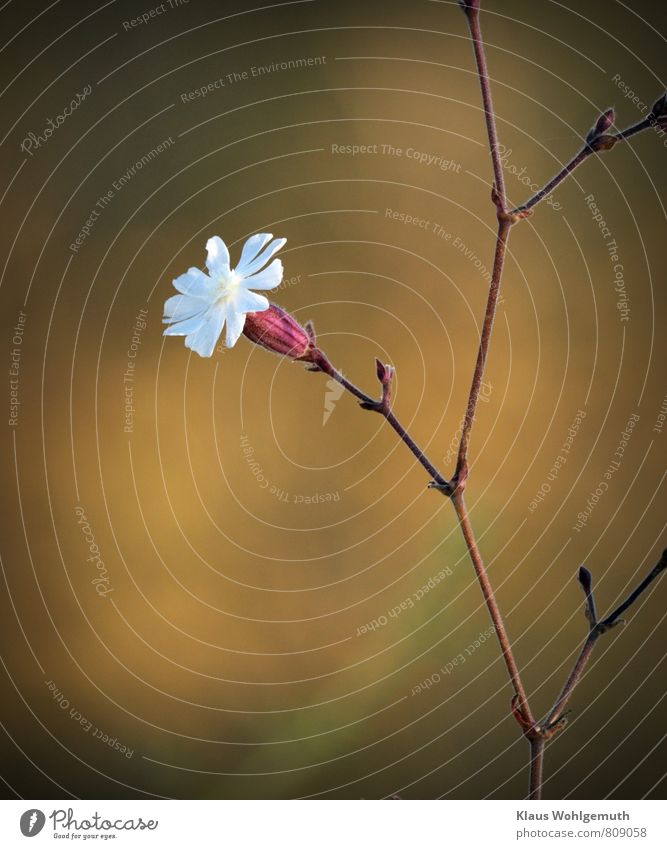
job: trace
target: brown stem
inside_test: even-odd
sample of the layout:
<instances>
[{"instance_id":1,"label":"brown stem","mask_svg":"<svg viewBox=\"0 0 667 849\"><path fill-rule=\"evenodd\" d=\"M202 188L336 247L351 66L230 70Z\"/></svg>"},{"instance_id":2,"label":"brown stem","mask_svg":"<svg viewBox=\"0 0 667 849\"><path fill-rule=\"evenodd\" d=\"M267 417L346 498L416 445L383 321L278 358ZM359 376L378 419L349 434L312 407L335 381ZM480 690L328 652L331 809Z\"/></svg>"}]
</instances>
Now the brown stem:
<instances>
[{"instance_id":1,"label":"brown stem","mask_svg":"<svg viewBox=\"0 0 667 849\"><path fill-rule=\"evenodd\" d=\"M530 740L530 767L529 790L528 798L531 800L540 800L542 796L542 782L545 742L543 738L538 736Z\"/></svg>"},{"instance_id":2,"label":"brown stem","mask_svg":"<svg viewBox=\"0 0 667 849\"><path fill-rule=\"evenodd\" d=\"M521 206L508 213L489 76L479 22L479 0L459 0L469 24L482 96L489 145L495 180L492 196L496 209L498 224L492 276L474 371L458 451L456 472L451 482L442 476L396 418L391 409L391 390L392 368L377 361L377 374L382 386L382 396L378 401L366 394L336 370L318 348L312 348L311 368L327 373L358 399L361 407L381 413L431 477L433 485L451 498L496 634L514 692L512 711L530 745L529 800L541 799L544 752L546 743L565 725L564 710L583 672L599 636L619 622L620 616L667 566L667 552L640 585L602 622L597 621L590 573L583 566L578 575L586 596L586 614L591 627L577 660L545 722L539 726L533 717L507 632L473 532L464 499L464 494L468 473L468 448L493 327L510 231L514 223L523 218L591 155L611 148L620 140L625 139L664 120L667 103L664 96L654 107L656 113L615 135L606 133L614 120L613 109L603 113L587 137L583 148L540 190ZM310 337L315 346L315 338L311 328Z\"/></svg>"},{"instance_id":3,"label":"brown stem","mask_svg":"<svg viewBox=\"0 0 667 849\"><path fill-rule=\"evenodd\" d=\"M605 619L591 622L591 608L594 616L595 606L592 593L592 583L586 584L586 579L582 580L582 574L580 569L580 579L586 595L586 603L587 617L591 623L589 634L571 671L543 726L547 730L559 722L577 684L591 655L598 638L609 630L622 622L621 616L667 567L667 550L664 550L661 557L653 568L621 604L616 607ZM590 580L590 573L584 569L585 574Z\"/></svg>"},{"instance_id":4,"label":"brown stem","mask_svg":"<svg viewBox=\"0 0 667 849\"><path fill-rule=\"evenodd\" d=\"M616 137L619 140L627 139L638 133L650 128L659 126L659 122L653 114L649 114L646 118L618 133Z\"/></svg>"},{"instance_id":5,"label":"brown stem","mask_svg":"<svg viewBox=\"0 0 667 849\"><path fill-rule=\"evenodd\" d=\"M528 200L512 211L513 215L522 215L530 211L541 201L546 197L578 167L592 155L612 148L616 142L628 139L634 135L650 128L660 126L660 118L649 114L646 118L617 133L610 135L603 135L591 138L573 158L550 180Z\"/></svg>"},{"instance_id":6,"label":"brown stem","mask_svg":"<svg viewBox=\"0 0 667 849\"><path fill-rule=\"evenodd\" d=\"M437 489L439 489L448 495L451 487L449 481L442 475L408 433L393 413L391 409L389 387L390 375L387 382L383 384L383 394L382 399L378 401L365 393L330 364L322 354L324 359L317 367L328 374L359 400L362 407L380 413L394 430L399 437L429 474Z\"/></svg>"},{"instance_id":7,"label":"brown stem","mask_svg":"<svg viewBox=\"0 0 667 849\"><path fill-rule=\"evenodd\" d=\"M564 685L549 714L545 723L547 727L561 718L574 689L580 680L585 667L589 659L600 632L593 630L589 634L571 671Z\"/></svg>"},{"instance_id":8,"label":"brown stem","mask_svg":"<svg viewBox=\"0 0 667 849\"><path fill-rule=\"evenodd\" d=\"M528 200L513 211L517 214L522 213L530 210L546 197L581 164L590 156L595 152L591 147L585 146L541 189L537 192Z\"/></svg>"},{"instance_id":9,"label":"brown stem","mask_svg":"<svg viewBox=\"0 0 667 849\"><path fill-rule=\"evenodd\" d=\"M464 498L463 488L457 488L452 496L452 500L468 549L496 634L512 685L516 695L520 715L526 728L534 725L535 721L532 715L504 623L496 601L494 593L471 526Z\"/></svg>"},{"instance_id":10,"label":"brown stem","mask_svg":"<svg viewBox=\"0 0 667 849\"><path fill-rule=\"evenodd\" d=\"M513 221L506 216L501 214L499 219L492 275L475 368L473 375L458 451L455 479L459 484L464 484L468 472L467 460L469 439L475 416L496 310L509 234Z\"/></svg>"},{"instance_id":11,"label":"brown stem","mask_svg":"<svg viewBox=\"0 0 667 849\"><path fill-rule=\"evenodd\" d=\"M481 91L490 152L492 159L498 210L502 212L506 212L506 197L503 168L500 155L498 137L490 83L484 47L479 20L479 3L474 3L463 4L471 35Z\"/></svg>"}]
</instances>

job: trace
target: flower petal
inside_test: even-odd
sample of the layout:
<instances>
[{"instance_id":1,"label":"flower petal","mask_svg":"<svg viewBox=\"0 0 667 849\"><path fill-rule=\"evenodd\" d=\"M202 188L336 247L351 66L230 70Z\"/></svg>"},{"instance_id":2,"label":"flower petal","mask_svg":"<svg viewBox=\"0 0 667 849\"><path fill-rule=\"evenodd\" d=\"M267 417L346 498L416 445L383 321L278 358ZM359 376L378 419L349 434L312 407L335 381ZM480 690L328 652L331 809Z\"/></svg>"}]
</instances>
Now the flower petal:
<instances>
[{"instance_id":1,"label":"flower petal","mask_svg":"<svg viewBox=\"0 0 667 849\"><path fill-rule=\"evenodd\" d=\"M169 323L186 319L203 312L207 309L208 303L205 299L179 294L168 298L164 305L164 310L163 323Z\"/></svg>"},{"instance_id":2,"label":"flower petal","mask_svg":"<svg viewBox=\"0 0 667 849\"><path fill-rule=\"evenodd\" d=\"M196 315L180 321L177 321L164 329L163 335L168 336L186 336L197 330L206 323L207 318L203 315Z\"/></svg>"},{"instance_id":3,"label":"flower petal","mask_svg":"<svg viewBox=\"0 0 667 849\"><path fill-rule=\"evenodd\" d=\"M243 247L239 261L236 269L240 274L243 267L247 265L256 258L260 251L270 242L273 237L271 233L260 233L252 236L247 239Z\"/></svg>"},{"instance_id":4,"label":"flower petal","mask_svg":"<svg viewBox=\"0 0 667 849\"><path fill-rule=\"evenodd\" d=\"M210 292L212 287L213 281L198 268L190 267L188 271L173 280L173 284L176 289L183 294L195 297L206 297Z\"/></svg>"},{"instance_id":5,"label":"flower petal","mask_svg":"<svg viewBox=\"0 0 667 849\"><path fill-rule=\"evenodd\" d=\"M242 313L253 312L258 312L266 310L269 306L269 302L267 298L239 286L233 302L234 309Z\"/></svg>"},{"instance_id":6,"label":"flower petal","mask_svg":"<svg viewBox=\"0 0 667 849\"><path fill-rule=\"evenodd\" d=\"M225 343L227 348L230 348L234 346L242 333L245 322L245 313L236 311L229 311L227 316L226 337Z\"/></svg>"},{"instance_id":7,"label":"flower petal","mask_svg":"<svg viewBox=\"0 0 667 849\"><path fill-rule=\"evenodd\" d=\"M258 273L248 277L242 280L242 285L248 289L265 290L270 290L276 288L282 280L283 274L283 267L280 259L276 259L266 268Z\"/></svg>"},{"instance_id":8,"label":"flower petal","mask_svg":"<svg viewBox=\"0 0 667 849\"><path fill-rule=\"evenodd\" d=\"M247 262L240 262L235 270L239 276L244 277L250 276L262 269L275 253L283 247L287 240L284 238L274 240L251 261Z\"/></svg>"},{"instance_id":9,"label":"flower petal","mask_svg":"<svg viewBox=\"0 0 667 849\"><path fill-rule=\"evenodd\" d=\"M206 320L195 330L186 337L185 342L186 346L203 357L210 357L220 336L227 315L227 311L223 305L210 311Z\"/></svg>"},{"instance_id":10,"label":"flower petal","mask_svg":"<svg viewBox=\"0 0 667 849\"><path fill-rule=\"evenodd\" d=\"M206 266L211 276L216 279L227 276L230 270L230 260L228 248L222 239L218 235L208 239L206 246L208 254L206 262Z\"/></svg>"}]
</instances>

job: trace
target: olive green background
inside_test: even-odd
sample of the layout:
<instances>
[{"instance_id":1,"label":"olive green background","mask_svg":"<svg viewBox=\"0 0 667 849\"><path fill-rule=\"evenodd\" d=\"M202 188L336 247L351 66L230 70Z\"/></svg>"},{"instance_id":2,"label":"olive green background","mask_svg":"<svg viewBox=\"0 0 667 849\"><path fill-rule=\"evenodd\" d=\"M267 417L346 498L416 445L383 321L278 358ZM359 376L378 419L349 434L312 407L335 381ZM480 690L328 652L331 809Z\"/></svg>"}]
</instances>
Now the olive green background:
<instances>
[{"instance_id":1,"label":"olive green background","mask_svg":"<svg viewBox=\"0 0 667 849\"><path fill-rule=\"evenodd\" d=\"M490 166L470 43L456 2L296 2L271 5L189 1L127 30L122 24L158 5L119 2L87 7L64 1L53 5L27 2L3 7L1 207L2 339L8 371L19 350L19 423L5 426L2 499L2 776L7 797L181 797L518 798L525 794L527 749L509 712L510 688L453 512L387 426L315 375L241 341L203 361L161 333L161 309L175 275L204 262L206 238L219 233L236 259L246 236L265 230L284 237L285 284L273 297L301 320L314 319L323 349L349 378L375 393L374 355L397 367L395 411L445 475L453 472L451 445L466 405L495 239ZM665 437L658 420L667 389L664 370L665 139L650 131L589 162L527 221L514 228L486 380L471 444L470 512L536 713L548 711L587 631L575 572L584 561L595 577L599 609L611 609L644 574L665 545ZM573 153L601 110L614 104L619 128L643 116L616 83L620 80L649 104L664 90L664 12L655 4L486 2L483 22L511 201L530 195L521 178L540 185ZM571 725L546 752L546 797L635 798L664 796L665 583L630 612L628 626L606 635L571 703ZM591 194L617 244L631 313L621 321L606 243L584 198ZM103 208L77 254L69 248L103 194L137 161L169 136L175 142L134 174ZM574 524L602 480L632 415L639 417L620 464L581 531ZM41 131L88 84L92 93L31 157L20 150L23 138ZM106 598L91 583L98 574L74 510L86 515L109 577ZM579 409L586 412L564 466L548 478ZM251 76L255 66L325 56L319 64ZM135 342L133 380L123 383L138 313L148 314ZM188 103L180 96L220 79L227 84ZM378 145L353 157L331 145ZM131 433L124 430L127 386L134 409ZM414 151L451 162L447 169L413 158ZM22 310L27 318L18 347L13 329ZM420 227L391 217L392 211L426 222Z\"/></svg>"}]
</instances>

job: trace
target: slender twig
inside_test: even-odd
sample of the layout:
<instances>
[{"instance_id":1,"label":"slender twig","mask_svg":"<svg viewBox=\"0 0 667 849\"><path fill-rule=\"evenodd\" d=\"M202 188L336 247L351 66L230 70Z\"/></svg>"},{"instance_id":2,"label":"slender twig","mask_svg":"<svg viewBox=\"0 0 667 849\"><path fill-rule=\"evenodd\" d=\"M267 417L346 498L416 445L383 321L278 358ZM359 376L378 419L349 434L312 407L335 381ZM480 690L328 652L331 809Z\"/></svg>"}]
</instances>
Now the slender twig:
<instances>
[{"instance_id":1,"label":"slender twig","mask_svg":"<svg viewBox=\"0 0 667 849\"><path fill-rule=\"evenodd\" d=\"M563 712L568 703L574 689L579 681L597 640L601 635L622 622L621 616L667 567L667 550L664 550L660 559L653 568L623 602L614 609L605 619L595 622L591 626L590 631L570 674L543 725L548 729L562 718ZM591 603L588 599L592 597L592 585L589 584L588 590L584 587L587 599L586 608L588 621L591 607ZM593 600L592 605L593 612L595 608ZM590 577L588 570L583 570ZM581 579L580 569L580 582L584 585Z\"/></svg>"},{"instance_id":2,"label":"slender twig","mask_svg":"<svg viewBox=\"0 0 667 849\"><path fill-rule=\"evenodd\" d=\"M503 215L499 220L492 275L480 340L477 358L468 399L461 436L459 443L456 470L454 479L459 486L464 485L468 472L468 465L467 461L469 440L472 427L475 420L475 415L489 347L496 310L509 234L513 222Z\"/></svg>"},{"instance_id":3,"label":"slender twig","mask_svg":"<svg viewBox=\"0 0 667 849\"><path fill-rule=\"evenodd\" d=\"M660 559L653 568L639 584L617 608L603 620L598 622L592 588L592 578L590 572L584 567L580 568L578 577L585 595L585 614L590 626L587 637L561 691L543 723L535 727L537 733L531 740L531 757L529 799L540 799L542 792L542 773L545 744L566 725L565 710L575 688L580 681L598 639L605 633L623 621L620 617L667 567L667 550L664 550Z\"/></svg>"},{"instance_id":4,"label":"slender twig","mask_svg":"<svg viewBox=\"0 0 667 849\"><path fill-rule=\"evenodd\" d=\"M514 693L511 703L512 712L530 746L529 781L529 799L541 799L544 752L546 744L566 725L565 709L590 657L597 639L621 621L620 617L667 566L667 552L633 592L604 620L598 621L590 572L583 566L579 572L579 580L585 593L585 614L590 626L588 636L560 693L544 722L538 724L534 719L511 645L472 527L465 503L464 494L468 477L468 449L491 338L510 230L515 223L531 214L533 209L591 155L610 149L617 143L651 127L663 128L667 121L667 92L656 102L647 118L618 133L609 133L614 120L613 109L604 111L587 135L584 146L548 183L521 206L508 211L489 76L479 22L479 0L459 0L469 25L482 95L488 139L494 174L492 196L498 223L492 275L473 376L458 450L455 474L450 482L439 472L400 423L392 411L391 396L393 369L376 360L377 375L382 387L381 399L375 399L365 393L332 366L324 353L317 347L312 325L308 332L313 346L309 352L310 370L324 372L339 383L359 401L361 408L381 414L431 477L430 486L441 491L451 499L493 624Z\"/></svg>"},{"instance_id":5,"label":"slender twig","mask_svg":"<svg viewBox=\"0 0 667 849\"><path fill-rule=\"evenodd\" d=\"M482 97L489 145L493 166L497 206L500 212L506 212L506 197L503 168L500 155L499 145L489 77L484 47L479 20L479 0L469 0L460 4L467 18L472 40Z\"/></svg>"},{"instance_id":6,"label":"slender twig","mask_svg":"<svg viewBox=\"0 0 667 849\"><path fill-rule=\"evenodd\" d=\"M496 634L516 697L516 706L526 727L533 726L535 722L529 707L528 701L501 614L487 573L476 542L465 504L463 488L458 488L453 495L452 500L486 604L495 629Z\"/></svg>"},{"instance_id":7,"label":"slender twig","mask_svg":"<svg viewBox=\"0 0 667 849\"><path fill-rule=\"evenodd\" d=\"M530 740L530 767L529 790L528 798L532 800L539 800L541 797L545 740L538 736Z\"/></svg>"},{"instance_id":8,"label":"slender twig","mask_svg":"<svg viewBox=\"0 0 667 849\"><path fill-rule=\"evenodd\" d=\"M604 131L594 134L597 124L590 133L585 144L560 171L530 198L519 206L512 210L513 214L519 215L530 211L545 198L578 167L591 156L611 149L619 141L626 140L638 133L654 127L658 128L662 126L660 115L652 111L647 117L623 130L616 133L608 134ZM606 110L597 121L603 120L607 115L613 123L614 117L613 110ZM660 100L653 108L659 107Z\"/></svg>"},{"instance_id":9,"label":"slender twig","mask_svg":"<svg viewBox=\"0 0 667 849\"><path fill-rule=\"evenodd\" d=\"M334 367L330 363L324 354L318 348L318 354L322 356L317 363L315 370L323 371L339 383L349 392L358 399L362 408L380 413L429 474L437 489L441 490L444 494L449 494L451 486L449 481L443 476L409 434L393 413L391 406L391 383L393 376L393 369L377 360L376 365L378 377L382 385L382 398L377 400L366 394Z\"/></svg>"},{"instance_id":10,"label":"slender twig","mask_svg":"<svg viewBox=\"0 0 667 849\"><path fill-rule=\"evenodd\" d=\"M609 133L616 116L611 108L603 112L587 135L582 148L547 184L522 205L508 212L491 89L479 19L480 0L459 0L469 26L482 96L489 147L494 173L494 184L492 195L498 222L492 277L457 457L457 464L450 494L482 592L494 625L515 694L512 700L512 711L530 745L529 799L541 799L543 762L545 745L565 724L563 712L574 688L578 682L598 637L618 621L621 614L655 578L664 567L664 558L622 605L602 622L598 622L592 590L590 573L583 566L579 576L586 595L586 613L590 626L589 636L561 693L544 724L538 725L533 718L512 649L466 510L463 494L468 476L468 455L469 443L490 343L510 230L515 223L531 214L535 206L548 195L591 155L611 149L616 143L650 127L663 127L667 119L667 92L656 102L647 118L616 134Z\"/></svg>"},{"instance_id":11,"label":"slender twig","mask_svg":"<svg viewBox=\"0 0 667 849\"><path fill-rule=\"evenodd\" d=\"M518 212L530 210L546 197L551 194L556 187L565 179L594 152L592 148L586 146L579 151L560 171L529 199L514 210Z\"/></svg>"}]
</instances>

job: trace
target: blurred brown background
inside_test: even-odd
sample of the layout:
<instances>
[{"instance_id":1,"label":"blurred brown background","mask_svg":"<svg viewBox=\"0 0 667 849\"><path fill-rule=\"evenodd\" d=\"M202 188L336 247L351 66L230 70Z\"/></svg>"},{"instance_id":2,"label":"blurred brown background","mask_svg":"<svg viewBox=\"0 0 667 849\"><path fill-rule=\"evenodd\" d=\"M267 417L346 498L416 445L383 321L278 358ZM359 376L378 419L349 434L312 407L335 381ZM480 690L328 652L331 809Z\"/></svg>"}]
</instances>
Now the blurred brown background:
<instances>
[{"instance_id":1,"label":"blurred brown background","mask_svg":"<svg viewBox=\"0 0 667 849\"><path fill-rule=\"evenodd\" d=\"M374 355L397 366L396 413L445 474L453 472L452 444L466 401L492 257L494 218L489 198L490 168L470 45L456 2L291 2L257 10L238 2L118 3L101 5L22 3L3 8L1 176L2 334L7 360L2 541L2 775L8 796L97 798L145 795L173 797L522 797L527 751L508 712L510 689L453 512L388 428L315 375L241 342L209 360L191 357L179 339L162 339L161 310L175 276L204 261L205 239L219 233L237 258L245 237L263 229L285 237L285 283L274 300L317 326L322 345L344 374L374 393ZM584 561L594 574L601 611L617 603L655 561L664 543L664 286L666 138L649 132L588 163L514 232L486 381L473 439L468 503L536 712L547 712L586 633L576 569ZM649 106L664 89L664 10L641 3L641 15L619 3L485 2L484 27L511 200L521 202L571 155L601 110L614 104L619 127L643 116L628 90ZM547 752L547 798L659 797L664 794L665 584L632 609L629 626L606 636L572 702L571 726ZM620 463L582 528L576 521L603 480L632 416L635 425ZM25 150L87 85L91 92L37 148ZM565 464L548 478L579 409L585 412ZM624 321L613 286L619 263L630 310ZM118 184L136 162L170 137L174 140ZM585 198L591 195L610 233L602 233ZM206 97L187 99L190 92L219 80ZM75 253L70 247L90 217L89 232ZM392 211L421 220L421 227L389 217ZM337 149L348 145L372 146L356 156ZM610 261L607 242L616 240L619 261Z\"/></svg>"}]
</instances>

